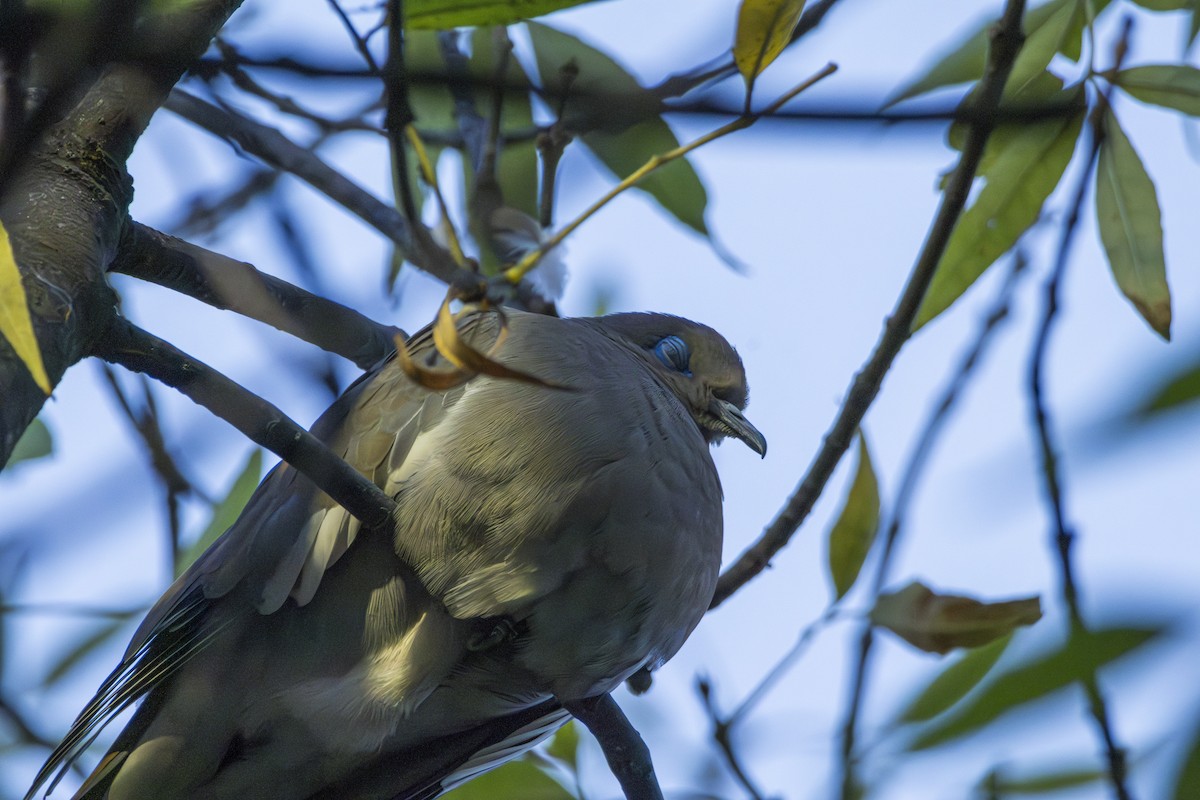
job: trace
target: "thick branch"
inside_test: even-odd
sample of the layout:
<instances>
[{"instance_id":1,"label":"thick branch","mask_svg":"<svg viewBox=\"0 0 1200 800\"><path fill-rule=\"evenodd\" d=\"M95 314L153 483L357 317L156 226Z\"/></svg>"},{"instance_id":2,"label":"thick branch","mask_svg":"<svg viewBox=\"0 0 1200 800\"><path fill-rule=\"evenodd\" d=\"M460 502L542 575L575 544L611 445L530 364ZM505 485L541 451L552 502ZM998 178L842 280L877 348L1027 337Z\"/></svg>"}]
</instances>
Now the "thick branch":
<instances>
[{"instance_id":1,"label":"thick branch","mask_svg":"<svg viewBox=\"0 0 1200 800\"><path fill-rule=\"evenodd\" d=\"M10 238L32 313L36 338L52 384L58 383L66 369L88 353L114 313L114 297L103 275L117 248L132 192L124 164L150 117L188 66L205 50L212 37L238 5L238 0L197 0L154 18L144 42L152 43L154 51L133 62L108 66L82 96L75 108L28 147L16 167L3 176L0 216ZM5 340L0 340L0 462L5 463L22 432L46 400ZM139 53L125 53L132 61Z\"/></svg>"},{"instance_id":2,"label":"thick branch","mask_svg":"<svg viewBox=\"0 0 1200 800\"><path fill-rule=\"evenodd\" d=\"M253 318L352 361L365 370L393 350L397 328L376 322L345 306L310 293L285 281L260 272L251 265L211 251L134 222L127 228L127 234L111 270L150 281L190 296L208 304Z\"/></svg>"},{"instance_id":3,"label":"thick branch","mask_svg":"<svg viewBox=\"0 0 1200 800\"><path fill-rule=\"evenodd\" d=\"M138 328L123 318L115 316L109 328L98 340L94 354L107 361L147 375L174 388L228 422L253 441L275 453L298 470L366 525L373 527L388 524L395 511L394 502L377 487L338 457L322 442L285 415L282 411L201 362L197 361L168 343Z\"/></svg>"},{"instance_id":4,"label":"thick branch","mask_svg":"<svg viewBox=\"0 0 1200 800\"><path fill-rule=\"evenodd\" d=\"M611 771L618 781L627 800L664 800L656 778L649 750L636 730L610 695L604 694L599 696L576 701L563 701L562 705L577 719L581 721L596 738L602 748Z\"/></svg>"},{"instance_id":5,"label":"thick branch","mask_svg":"<svg viewBox=\"0 0 1200 800\"><path fill-rule=\"evenodd\" d=\"M987 141L995 125L995 113L1013 63L1025 39L1021 27L1024 0L1009 0L1001 23L994 30L987 68L980 82L976 106L981 116L968 130L961 157L949 179L929 234L907 283L867 363L854 378L836 418L811 466L793 494L759 539L722 574L711 605L714 609L767 566L773 556L787 544L815 504L875 397L890 366L911 334L912 324L954 228L964 208Z\"/></svg>"}]
</instances>

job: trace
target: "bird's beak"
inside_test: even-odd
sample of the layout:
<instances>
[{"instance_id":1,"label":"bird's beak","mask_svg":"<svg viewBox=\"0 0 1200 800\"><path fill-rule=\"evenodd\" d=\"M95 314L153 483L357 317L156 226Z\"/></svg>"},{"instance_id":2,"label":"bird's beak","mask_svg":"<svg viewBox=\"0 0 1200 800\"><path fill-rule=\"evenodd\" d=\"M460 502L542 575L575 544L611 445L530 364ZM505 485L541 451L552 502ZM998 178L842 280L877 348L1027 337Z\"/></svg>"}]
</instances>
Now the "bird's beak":
<instances>
[{"instance_id":1,"label":"bird's beak","mask_svg":"<svg viewBox=\"0 0 1200 800\"><path fill-rule=\"evenodd\" d=\"M709 409L711 413L719 423L719 427L724 428L721 432L736 437L761 456L765 457L767 450L767 442L763 434L745 418L741 410L734 405L726 401L714 399Z\"/></svg>"}]
</instances>

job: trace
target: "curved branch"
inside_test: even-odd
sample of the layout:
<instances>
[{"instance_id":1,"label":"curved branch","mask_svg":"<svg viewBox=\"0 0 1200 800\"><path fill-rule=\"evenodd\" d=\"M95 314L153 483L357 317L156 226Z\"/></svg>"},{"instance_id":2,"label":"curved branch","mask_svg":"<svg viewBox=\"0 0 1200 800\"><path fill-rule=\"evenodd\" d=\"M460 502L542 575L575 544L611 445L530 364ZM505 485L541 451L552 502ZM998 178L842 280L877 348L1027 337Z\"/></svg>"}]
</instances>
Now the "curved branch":
<instances>
[{"instance_id":1,"label":"curved branch","mask_svg":"<svg viewBox=\"0 0 1200 800\"><path fill-rule=\"evenodd\" d=\"M227 309L267 324L353 362L365 370L395 349L394 338L400 329L376 322L345 306L310 293L281 279L260 272L251 265L211 251L138 223L131 223L110 270L153 282L222 309Z\"/></svg>"},{"instance_id":2,"label":"curved branch","mask_svg":"<svg viewBox=\"0 0 1200 800\"><path fill-rule=\"evenodd\" d=\"M285 415L280 409L255 395L220 373L120 317L114 317L107 331L97 341L93 354L107 361L147 375L174 388L234 426L250 439L280 456L366 525L372 527L387 524L395 512L395 504L385 493L332 452L325 444Z\"/></svg>"},{"instance_id":3,"label":"curved branch","mask_svg":"<svg viewBox=\"0 0 1200 800\"><path fill-rule=\"evenodd\" d=\"M584 724L599 742L611 771L618 781L627 800L664 800L654 770L649 750L639 734L609 694L574 701L561 701L563 707Z\"/></svg>"},{"instance_id":4,"label":"curved branch","mask_svg":"<svg viewBox=\"0 0 1200 800\"><path fill-rule=\"evenodd\" d=\"M1008 0L1003 18L993 32L987 68L979 84L978 119L970 126L960 160L948 180L938 211L912 273L868 361L855 376L837 416L812 464L791 497L761 536L721 576L710 608L715 608L769 565L771 558L786 545L815 504L879 390L890 366L911 334L912 324L955 226L962 213L988 138L995 126L996 114L1007 78L1024 39L1021 27L1024 0Z\"/></svg>"}]
</instances>

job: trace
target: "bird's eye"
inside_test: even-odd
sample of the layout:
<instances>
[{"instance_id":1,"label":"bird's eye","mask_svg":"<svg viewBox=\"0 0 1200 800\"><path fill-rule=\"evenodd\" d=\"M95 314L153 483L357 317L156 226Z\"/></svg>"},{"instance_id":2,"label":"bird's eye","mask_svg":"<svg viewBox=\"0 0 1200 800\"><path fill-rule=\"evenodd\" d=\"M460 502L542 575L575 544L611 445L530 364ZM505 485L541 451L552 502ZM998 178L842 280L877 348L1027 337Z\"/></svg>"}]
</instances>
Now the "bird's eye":
<instances>
[{"instance_id":1,"label":"bird's eye","mask_svg":"<svg viewBox=\"0 0 1200 800\"><path fill-rule=\"evenodd\" d=\"M687 344L680 337L671 335L662 339L654 346L654 352L661 362L668 367L690 377L691 373L689 366L690 354Z\"/></svg>"}]
</instances>

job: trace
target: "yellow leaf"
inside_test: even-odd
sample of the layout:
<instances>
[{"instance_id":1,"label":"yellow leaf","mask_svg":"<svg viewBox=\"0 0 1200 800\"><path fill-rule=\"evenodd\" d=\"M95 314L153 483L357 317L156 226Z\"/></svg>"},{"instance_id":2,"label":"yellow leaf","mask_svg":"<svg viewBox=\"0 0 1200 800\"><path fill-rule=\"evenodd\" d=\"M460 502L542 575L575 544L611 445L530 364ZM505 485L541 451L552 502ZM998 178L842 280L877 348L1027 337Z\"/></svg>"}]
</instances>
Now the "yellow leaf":
<instances>
[{"instance_id":1,"label":"yellow leaf","mask_svg":"<svg viewBox=\"0 0 1200 800\"><path fill-rule=\"evenodd\" d=\"M769 66L788 44L805 5L804 0L743 0L739 12L737 29L733 49L735 64L749 86L759 74Z\"/></svg>"},{"instance_id":2,"label":"yellow leaf","mask_svg":"<svg viewBox=\"0 0 1200 800\"><path fill-rule=\"evenodd\" d=\"M0 223L0 332L13 348L17 355L26 366L37 385L48 395L53 391L40 354L21 278L7 232Z\"/></svg>"}]
</instances>

